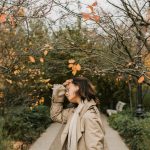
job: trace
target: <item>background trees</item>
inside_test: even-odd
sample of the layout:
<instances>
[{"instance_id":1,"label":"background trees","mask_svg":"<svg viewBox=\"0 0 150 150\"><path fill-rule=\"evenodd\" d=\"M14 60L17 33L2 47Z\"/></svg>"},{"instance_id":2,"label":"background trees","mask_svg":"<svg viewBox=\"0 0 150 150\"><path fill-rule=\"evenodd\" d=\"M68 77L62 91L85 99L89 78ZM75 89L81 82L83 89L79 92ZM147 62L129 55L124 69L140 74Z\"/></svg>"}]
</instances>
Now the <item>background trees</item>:
<instances>
[{"instance_id":1,"label":"background trees","mask_svg":"<svg viewBox=\"0 0 150 150\"><path fill-rule=\"evenodd\" d=\"M97 87L97 95L100 100L102 108L113 108L119 99L131 104L131 106L136 106L136 85L144 85L144 91L142 95L145 106L149 106L149 96L148 96L150 82L149 77L150 58L149 27L149 2L141 0L138 1L134 0L130 1L124 0L120 0L117 6L115 2L107 1L107 5L110 4L112 9L114 7L117 12L106 11L101 5L101 1L93 1L89 2L85 1L59 1L51 0L43 1L31 0L33 1L21 0L2 0L0 3L0 103L1 113L4 117L8 111L13 112L10 106L15 110L24 111L28 115L36 118L34 112L39 111L38 105L46 105L50 105L52 83L63 83L65 80L74 76L85 76L92 80ZM7 124L12 132L12 127ZM28 123L33 123L30 119ZM25 109L19 108L23 106ZM25 116L21 118L27 118ZM24 126L24 120L22 120Z\"/></svg>"},{"instance_id":2,"label":"background trees","mask_svg":"<svg viewBox=\"0 0 150 150\"><path fill-rule=\"evenodd\" d=\"M32 103L30 99L32 99L34 103L41 93L48 92L53 82L61 82L62 80L72 76L71 72L75 75L79 75L79 74L91 77L101 78L107 74L115 75L116 81L124 80L129 83L145 83L149 85L149 18L149 6L147 1L142 1L138 2L134 0L131 2L121 0L118 6L110 1L107 2L118 10L117 14L105 11L101 6L101 3L95 1L87 4L86 2L67 1L61 2L51 1L41 2L35 1L29 2L25 0L23 1L8 1L6 0L1 2L1 27L1 67L1 76L3 85L8 88L5 92L7 96L6 101L13 104L12 97L17 100L16 104L24 103ZM74 59L81 68L77 71L72 72L72 68L68 68L69 63L68 62L69 59ZM59 16L54 16L53 12L57 10ZM22 99L26 94L26 102ZM16 94L16 98L15 98L14 91L21 94Z\"/></svg>"}]
</instances>

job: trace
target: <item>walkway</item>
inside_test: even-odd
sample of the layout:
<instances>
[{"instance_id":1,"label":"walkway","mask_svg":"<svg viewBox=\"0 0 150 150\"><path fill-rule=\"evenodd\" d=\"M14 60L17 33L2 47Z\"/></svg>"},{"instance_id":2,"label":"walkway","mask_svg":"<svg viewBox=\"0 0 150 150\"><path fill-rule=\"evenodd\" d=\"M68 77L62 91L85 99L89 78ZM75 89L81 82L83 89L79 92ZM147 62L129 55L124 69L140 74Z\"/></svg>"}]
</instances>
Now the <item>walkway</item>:
<instances>
[{"instance_id":1,"label":"walkway","mask_svg":"<svg viewBox=\"0 0 150 150\"><path fill-rule=\"evenodd\" d=\"M61 138L57 136L59 131L60 133L61 131L62 125L58 123L54 123L52 124L51 124L49 128L44 132L38 140L34 143L33 144L30 148L30 150L49 150L50 145L51 145L55 138ZM109 125L107 121L107 120L106 116L102 115L102 119L105 127L106 135L106 140L108 148L108 150L129 150L127 146L126 146L124 142L119 135L117 131L113 130ZM56 144L53 145L56 145L55 150L58 150L60 145Z\"/></svg>"},{"instance_id":2,"label":"walkway","mask_svg":"<svg viewBox=\"0 0 150 150\"><path fill-rule=\"evenodd\" d=\"M118 132L111 128L108 123L107 120L106 116L102 115L102 118L104 125L106 133L105 137L107 144L108 150L129 150L129 149L124 142L118 133Z\"/></svg>"}]
</instances>

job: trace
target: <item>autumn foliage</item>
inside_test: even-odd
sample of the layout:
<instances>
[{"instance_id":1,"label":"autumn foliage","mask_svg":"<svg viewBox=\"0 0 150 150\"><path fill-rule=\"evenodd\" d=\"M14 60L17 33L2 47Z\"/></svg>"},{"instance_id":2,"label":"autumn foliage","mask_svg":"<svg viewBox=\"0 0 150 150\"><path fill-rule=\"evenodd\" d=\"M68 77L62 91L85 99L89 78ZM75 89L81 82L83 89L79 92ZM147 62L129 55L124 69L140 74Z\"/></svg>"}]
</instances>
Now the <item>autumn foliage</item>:
<instances>
[{"instance_id":1,"label":"autumn foliage","mask_svg":"<svg viewBox=\"0 0 150 150\"><path fill-rule=\"evenodd\" d=\"M95 23L99 23L100 19L100 16L96 14L95 7L97 6L97 2L95 2L92 4L87 6L87 9L91 10L90 11L90 13L88 13L82 12L82 16L85 21L91 20L97 22Z\"/></svg>"},{"instance_id":2,"label":"autumn foliage","mask_svg":"<svg viewBox=\"0 0 150 150\"><path fill-rule=\"evenodd\" d=\"M74 59L71 59L68 61L69 65L68 63L68 68L71 68L73 76L74 74L75 76L77 72L81 70L81 67L79 63L78 65Z\"/></svg>"}]
</instances>

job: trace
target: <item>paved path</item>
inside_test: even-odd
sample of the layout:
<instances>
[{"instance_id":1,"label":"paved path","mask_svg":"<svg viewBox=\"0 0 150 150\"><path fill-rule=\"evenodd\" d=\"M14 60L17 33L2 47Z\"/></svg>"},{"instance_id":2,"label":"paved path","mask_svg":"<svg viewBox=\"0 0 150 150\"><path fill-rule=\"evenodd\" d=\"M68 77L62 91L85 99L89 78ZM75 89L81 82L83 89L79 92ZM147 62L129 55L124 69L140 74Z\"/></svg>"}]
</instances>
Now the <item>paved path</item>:
<instances>
[{"instance_id":1,"label":"paved path","mask_svg":"<svg viewBox=\"0 0 150 150\"><path fill-rule=\"evenodd\" d=\"M129 150L129 149L124 142L118 133L118 132L111 128L108 123L107 120L106 116L102 115L102 117L101 115L105 129L106 134L105 137L107 144L108 150Z\"/></svg>"},{"instance_id":2,"label":"paved path","mask_svg":"<svg viewBox=\"0 0 150 150\"><path fill-rule=\"evenodd\" d=\"M59 134L57 133L62 131L62 125L58 123L55 123L51 124L49 128L43 133L39 139L34 143L32 145L30 148L30 150L51 150L49 149L52 144L52 142L53 142L55 138L59 139L60 141L60 137L56 136ZM113 130L109 125L107 121L107 120L106 116L102 115L102 118L104 125L106 133L106 139L108 150L129 150L127 146L126 146L124 142L119 135L117 131ZM55 145L56 146L51 148L57 150L58 150L60 146L59 144L55 144L53 143L53 145Z\"/></svg>"},{"instance_id":3,"label":"paved path","mask_svg":"<svg viewBox=\"0 0 150 150\"><path fill-rule=\"evenodd\" d=\"M36 142L31 145L30 150L49 150L49 148L52 143L56 137L62 125L58 123L52 123L48 129L47 127L47 130L38 138Z\"/></svg>"}]
</instances>

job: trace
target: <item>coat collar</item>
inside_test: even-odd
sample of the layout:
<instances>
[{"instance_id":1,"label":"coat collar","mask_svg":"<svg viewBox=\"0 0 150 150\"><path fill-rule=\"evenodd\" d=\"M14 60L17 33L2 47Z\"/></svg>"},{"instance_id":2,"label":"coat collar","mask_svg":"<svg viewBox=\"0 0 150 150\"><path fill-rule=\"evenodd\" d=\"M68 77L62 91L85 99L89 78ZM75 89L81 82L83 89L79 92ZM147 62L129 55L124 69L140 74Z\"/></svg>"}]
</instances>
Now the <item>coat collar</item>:
<instances>
[{"instance_id":1,"label":"coat collar","mask_svg":"<svg viewBox=\"0 0 150 150\"><path fill-rule=\"evenodd\" d=\"M86 99L84 101L85 105L84 106L79 114L81 118L82 118L82 117L89 108L93 106L96 106L96 104L94 100L93 99L89 101Z\"/></svg>"},{"instance_id":2,"label":"coat collar","mask_svg":"<svg viewBox=\"0 0 150 150\"><path fill-rule=\"evenodd\" d=\"M90 101L89 102L86 98L84 101L85 105L84 106L79 114L79 116L77 122L77 130L78 128L77 133L77 141L81 138L82 134L82 133L84 130L84 128L82 122L82 118L83 116L87 111L90 107L95 106L96 106L96 104L94 100L93 99ZM73 114L75 110L74 108L74 111L72 111L70 115L68 116L70 116L64 129L61 136L61 142L62 146L63 146L67 138L67 134L68 136L70 122Z\"/></svg>"}]
</instances>

